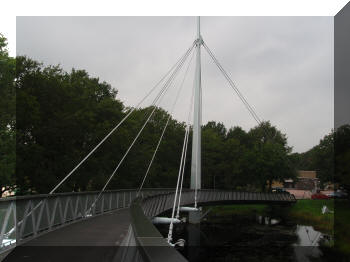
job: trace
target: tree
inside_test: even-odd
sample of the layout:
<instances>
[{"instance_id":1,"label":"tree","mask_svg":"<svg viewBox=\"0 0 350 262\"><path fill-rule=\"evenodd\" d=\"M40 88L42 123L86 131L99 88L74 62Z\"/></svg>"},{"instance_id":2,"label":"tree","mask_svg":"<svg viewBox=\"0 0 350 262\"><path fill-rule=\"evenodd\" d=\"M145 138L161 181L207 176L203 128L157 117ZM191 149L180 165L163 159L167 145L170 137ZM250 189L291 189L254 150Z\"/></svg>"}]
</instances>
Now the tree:
<instances>
[{"instance_id":1,"label":"tree","mask_svg":"<svg viewBox=\"0 0 350 262\"><path fill-rule=\"evenodd\" d=\"M17 57L16 83L17 97L17 122L16 126L17 136L17 184L23 193L47 193L96 145L132 108L125 107L123 103L117 99L117 91L108 84L92 77L84 70L63 71L59 66L45 66L27 57ZM227 188L258 187L264 190L267 184L271 186L272 181L292 177L291 170L287 162L288 155L291 149L288 145L286 136L267 121L247 132L238 126L227 130L223 124L212 121L202 127L202 188ZM169 115L162 108L147 107L135 109L130 116L106 142L60 187L58 191L75 191L100 190L113 172L151 112L155 109L155 112L111 181L107 189L126 188L135 188L139 187ZM144 186L149 187L174 187L176 183L186 125L171 118ZM184 186L189 188L191 167L191 146L192 132L190 132L186 163Z\"/></svg>"},{"instance_id":2,"label":"tree","mask_svg":"<svg viewBox=\"0 0 350 262\"><path fill-rule=\"evenodd\" d=\"M334 155L335 159L335 182L339 183L343 187L350 193L350 125L348 124L340 127L335 131L335 136L334 140L335 146L334 145L335 153Z\"/></svg>"},{"instance_id":3,"label":"tree","mask_svg":"<svg viewBox=\"0 0 350 262\"><path fill-rule=\"evenodd\" d=\"M16 139L15 126L16 121L15 114L15 90L14 86L15 72L15 59L9 56L7 48L7 39L0 33L0 113L1 111L0 120L0 191L0 198L4 191L15 188L15 174L16 152L15 143Z\"/></svg>"},{"instance_id":4,"label":"tree","mask_svg":"<svg viewBox=\"0 0 350 262\"><path fill-rule=\"evenodd\" d=\"M317 172L317 176L320 180L322 186L328 182L334 182L335 168L335 163L336 159L335 156L335 137L337 137L337 132L332 131L326 135L320 140L319 144L315 146L309 150L303 153L295 153L291 155L291 160L299 170L314 170Z\"/></svg>"},{"instance_id":5,"label":"tree","mask_svg":"<svg viewBox=\"0 0 350 262\"><path fill-rule=\"evenodd\" d=\"M22 193L48 193L79 162L132 108L127 108L116 97L118 92L108 84L97 79L90 77L86 71L74 69L70 72L65 72L58 66L51 66L45 67L41 64L26 57L17 57L17 111L18 115L17 132L17 170L18 184ZM60 187L58 191L73 191L100 190L106 182L127 150L154 107L148 107L141 109L135 109L131 115L105 143ZM135 188L140 185L161 133L169 116L164 110L157 108L149 122L115 174L108 188ZM169 187L175 185L180 161L185 125L171 118L158 153L155 159L145 186Z\"/></svg>"},{"instance_id":6,"label":"tree","mask_svg":"<svg viewBox=\"0 0 350 262\"><path fill-rule=\"evenodd\" d=\"M291 151L291 147L288 146L287 140L287 136L273 126L268 122L263 122L259 125L251 129L248 133L250 137L251 152L248 153L246 167L253 175L257 185L265 192L266 184L268 185L268 189L271 190L272 183L274 180L282 182L285 179L292 178L292 179L296 177L296 172L295 168L290 161L288 155Z\"/></svg>"},{"instance_id":7,"label":"tree","mask_svg":"<svg viewBox=\"0 0 350 262\"><path fill-rule=\"evenodd\" d=\"M313 168L317 171L317 175L320 180L322 186L325 182L329 182L334 180L334 132L331 132L331 133L327 135L322 139L320 141L319 145L315 146L313 152L314 163L313 163L315 168Z\"/></svg>"},{"instance_id":8,"label":"tree","mask_svg":"<svg viewBox=\"0 0 350 262\"><path fill-rule=\"evenodd\" d=\"M227 130L223 123L219 122L219 123L214 122L216 121L209 121L207 124L202 127L203 132L204 131L209 130L215 131L213 132L217 133L223 140L226 136Z\"/></svg>"},{"instance_id":9,"label":"tree","mask_svg":"<svg viewBox=\"0 0 350 262\"><path fill-rule=\"evenodd\" d=\"M240 127L239 126L235 126L235 127L229 129L228 133L227 131L226 139L232 139L232 138L237 140L240 141L240 144L247 146L249 145L249 142L250 138L246 132Z\"/></svg>"},{"instance_id":10,"label":"tree","mask_svg":"<svg viewBox=\"0 0 350 262\"><path fill-rule=\"evenodd\" d=\"M202 133L202 187L207 188L221 187L225 184L224 181L225 177L224 170L224 157L223 153L224 141L221 132L218 132L217 125L211 125L211 124L204 127Z\"/></svg>"},{"instance_id":11,"label":"tree","mask_svg":"<svg viewBox=\"0 0 350 262\"><path fill-rule=\"evenodd\" d=\"M122 103L114 98L117 93L108 83L100 82L98 78L90 78L86 71L73 69L71 73L67 73L57 66L44 67L39 63L25 57L17 57L17 80L16 84L17 94L17 124L16 128L17 134L17 181L23 193L27 191L42 193L47 193L87 154L112 127L119 120L124 116ZM86 190L93 183L99 184L98 179L106 176L105 172L112 154L117 154L114 147L106 144L70 179L63 185L61 190ZM107 162L103 165L99 164L102 159ZM114 146L118 146L119 142L115 140ZM104 150L108 154L101 154Z\"/></svg>"}]
</instances>

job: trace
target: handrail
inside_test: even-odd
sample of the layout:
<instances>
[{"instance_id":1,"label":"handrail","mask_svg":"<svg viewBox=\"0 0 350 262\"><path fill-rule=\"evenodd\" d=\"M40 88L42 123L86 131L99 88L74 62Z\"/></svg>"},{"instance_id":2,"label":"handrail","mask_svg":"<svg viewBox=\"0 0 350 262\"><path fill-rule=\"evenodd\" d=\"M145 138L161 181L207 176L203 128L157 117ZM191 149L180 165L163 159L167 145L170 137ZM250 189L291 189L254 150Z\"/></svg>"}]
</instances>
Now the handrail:
<instances>
[{"instance_id":1,"label":"handrail","mask_svg":"<svg viewBox=\"0 0 350 262\"><path fill-rule=\"evenodd\" d=\"M130 207L131 223L133 230L135 241L139 251L142 257L144 262L186 262L187 260L178 252L172 247L168 243L151 222L145 215L141 206L143 201L146 200L139 197L132 202Z\"/></svg>"},{"instance_id":2,"label":"handrail","mask_svg":"<svg viewBox=\"0 0 350 262\"><path fill-rule=\"evenodd\" d=\"M16 245L24 243L45 233L73 223L83 219L87 219L104 213L134 205L132 201L136 198L137 189L127 189L123 190L113 190L105 191L95 206L88 215L86 211L97 196L98 192L80 192L60 193L49 195L45 194L39 195L33 195L0 199L0 254L12 248ZM262 194L264 193L241 192L229 190L218 190L203 189L198 191L198 204L202 205L240 203L255 203L288 204L297 202L294 195L287 195L280 193ZM142 190L141 197L134 201L136 206L130 209L134 212L138 212L138 216L133 220L135 235L139 244L146 243L140 230L137 226L137 219L148 219L172 208L172 204L174 199L174 189L153 188ZM192 205L194 200L193 190L184 189L182 194L181 205ZM148 247L147 250L158 249L158 243L154 248ZM148 226L154 229L154 226L148 220ZM37 208L35 208L39 202L43 203Z\"/></svg>"},{"instance_id":3,"label":"handrail","mask_svg":"<svg viewBox=\"0 0 350 262\"><path fill-rule=\"evenodd\" d=\"M128 207L136 196L137 189L124 189L119 190L108 190L103 193L95 206L87 216L88 209L96 198L99 192L74 192L50 194L31 195L15 197L11 197L0 199L0 255L8 250L13 248L17 245L24 243L45 233L73 223L80 220L85 219L106 213L115 210ZM153 188L141 190L143 195L150 195L174 191L174 189L158 189Z\"/></svg>"},{"instance_id":4,"label":"handrail","mask_svg":"<svg viewBox=\"0 0 350 262\"><path fill-rule=\"evenodd\" d=\"M3 202L17 200L29 199L40 198L48 198L60 196L61 196L82 195L99 193L100 191L83 191L79 192L68 192L49 194L39 194L27 195L13 196L0 198L0 202ZM174 191L174 188L144 188L143 191ZM134 191L138 189L117 189L115 190L105 190L104 192L108 193L113 192L114 192Z\"/></svg>"},{"instance_id":5,"label":"handrail","mask_svg":"<svg viewBox=\"0 0 350 262\"><path fill-rule=\"evenodd\" d=\"M145 262L180 261L187 261L183 256L167 243L167 242L154 225L153 225L149 219L163 212L172 208L172 204L174 200L174 192L160 194L144 197L138 197L134 199L130 207L130 213L133 236L139 252ZM265 194L262 200L261 193L240 191L224 190L218 190L202 189L198 191L199 196L198 201L198 205L211 205L216 203L220 204L243 203L254 203L289 204L297 202L294 195L279 193L273 193ZM182 205L190 205L194 203L194 190L185 189L183 192L181 202Z\"/></svg>"}]
</instances>

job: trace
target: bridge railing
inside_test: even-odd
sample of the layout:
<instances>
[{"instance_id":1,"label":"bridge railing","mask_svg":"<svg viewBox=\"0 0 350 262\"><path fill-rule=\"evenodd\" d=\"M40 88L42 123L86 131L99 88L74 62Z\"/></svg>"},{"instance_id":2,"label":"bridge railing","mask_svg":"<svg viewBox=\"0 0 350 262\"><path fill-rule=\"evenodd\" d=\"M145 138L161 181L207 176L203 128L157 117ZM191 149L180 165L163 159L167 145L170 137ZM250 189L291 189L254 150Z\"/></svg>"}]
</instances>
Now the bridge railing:
<instances>
[{"instance_id":1,"label":"bridge railing","mask_svg":"<svg viewBox=\"0 0 350 262\"><path fill-rule=\"evenodd\" d=\"M88 210L95 201L98 196L99 192L83 192L61 193L49 195L35 195L4 198L0 198L0 254L13 247L47 232L72 223L118 209L129 207L132 201L136 196L138 190L133 189L117 190L105 191L100 197L92 209ZM141 196L149 196L173 191L173 189L145 189L141 191Z\"/></svg>"},{"instance_id":2,"label":"bridge railing","mask_svg":"<svg viewBox=\"0 0 350 262\"><path fill-rule=\"evenodd\" d=\"M132 231L132 235L131 242L137 246L136 252L138 257L142 257L139 261L149 262L154 261L187 261L184 257L173 248L168 245L165 239L151 222L150 218L158 215L163 212L172 208L174 200L174 193L156 194L141 198L134 199L130 208ZM198 204L202 206L204 205L242 203L257 203L284 204L295 203L296 199L293 195L282 193L272 193L250 192L227 190L220 190L200 189L197 194ZM193 204L195 194L194 190L187 189L182 192L181 205L189 205Z\"/></svg>"},{"instance_id":3,"label":"bridge railing","mask_svg":"<svg viewBox=\"0 0 350 262\"><path fill-rule=\"evenodd\" d=\"M220 204L237 204L241 203L245 204L254 203L282 204L295 203L296 200L294 195L286 193L272 193L254 192L223 190L202 189L197 192L197 201L200 206ZM174 194L170 193L165 193L167 194L154 195L144 198L141 204L145 215L149 218L153 217L173 207ZM187 189L183 191L181 199L181 206L186 205L192 205L194 202L194 197L195 193L194 190L189 190Z\"/></svg>"},{"instance_id":4,"label":"bridge railing","mask_svg":"<svg viewBox=\"0 0 350 262\"><path fill-rule=\"evenodd\" d=\"M90 211L89 209L96 199L99 192L83 192L63 193L48 195L35 195L5 198L0 198L0 255L18 244L20 244L47 232L72 223L118 209L129 207L138 192L134 189L127 190L119 190L105 191ZM236 203L243 201L254 201L274 203L292 203L296 201L293 195L271 193L269 194L263 193L241 192L226 190L198 190L198 202L201 206L207 203L222 203L225 201ZM172 207L174 198L174 194L167 194L175 189L146 189L141 192L142 200L140 204L144 215L149 218L155 216ZM184 190L181 201L182 205L193 204L194 192L190 190Z\"/></svg>"},{"instance_id":5,"label":"bridge railing","mask_svg":"<svg viewBox=\"0 0 350 262\"><path fill-rule=\"evenodd\" d=\"M166 239L164 238L152 223L144 211L144 207L148 205L151 209L159 211L163 209L165 204L174 200L174 193L166 193L153 197L141 198L135 198L131 205L130 210L132 231L132 235L130 240L137 248L132 250L137 253L138 261L147 262L161 262L165 261L172 262L186 262L187 260L183 256L167 243Z\"/></svg>"}]
</instances>

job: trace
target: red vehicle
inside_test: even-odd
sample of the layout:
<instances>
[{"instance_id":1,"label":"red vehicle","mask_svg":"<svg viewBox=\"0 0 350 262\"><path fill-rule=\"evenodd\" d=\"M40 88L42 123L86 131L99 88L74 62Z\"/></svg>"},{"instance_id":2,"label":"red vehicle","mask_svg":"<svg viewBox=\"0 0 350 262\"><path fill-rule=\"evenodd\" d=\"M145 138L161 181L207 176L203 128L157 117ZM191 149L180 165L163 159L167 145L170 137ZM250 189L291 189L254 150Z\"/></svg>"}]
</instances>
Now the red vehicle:
<instances>
[{"instance_id":1,"label":"red vehicle","mask_svg":"<svg viewBox=\"0 0 350 262\"><path fill-rule=\"evenodd\" d=\"M314 193L316 194L312 194L311 199L330 199L330 197L324 194L318 193Z\"/></svg>"}]
</instances>

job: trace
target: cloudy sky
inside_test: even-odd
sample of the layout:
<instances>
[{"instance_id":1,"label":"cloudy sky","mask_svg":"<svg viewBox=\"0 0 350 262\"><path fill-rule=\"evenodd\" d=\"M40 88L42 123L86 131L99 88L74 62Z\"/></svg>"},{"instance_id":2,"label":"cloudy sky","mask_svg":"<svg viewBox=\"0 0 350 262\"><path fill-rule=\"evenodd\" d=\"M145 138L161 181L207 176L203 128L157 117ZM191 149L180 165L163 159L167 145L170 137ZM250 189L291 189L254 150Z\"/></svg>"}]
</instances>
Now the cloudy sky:
<instances>
[{"instance_id":1,"label":"cloudy sky","mask_svg":"<svg viewBox=\"0 0 350 262\"><path fill-rule=\"evenodd\" d=\"M262 120L269 120L287 135L289 143L295 152L303 152L316 145L325 134L329 133L333 125L333 17L201 17L201 33L205 42L213 52ZM143 97L177 60L194 41L196 33L196 21L194 17L17 17L17 55L26 55L45 64L60 64L68 72L72 67L87 70L91 75L109 83L118 90L118 97L127 105L134 106ZM248 130L257 124L253 119L215 66L206 52L202 51L203 124L211 120L223 122L228 127L239 125ZM189 69L179 101L173 113L177 119L184 121L187 116L190 95L192 91L194 62L194 58L189 65ZM185 75L186 63L178 78L160 105L169 111L177 89Z\"/></svg>"}]
</instances>

